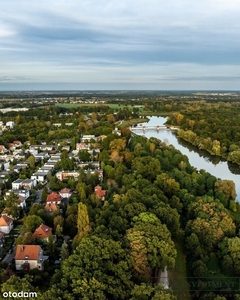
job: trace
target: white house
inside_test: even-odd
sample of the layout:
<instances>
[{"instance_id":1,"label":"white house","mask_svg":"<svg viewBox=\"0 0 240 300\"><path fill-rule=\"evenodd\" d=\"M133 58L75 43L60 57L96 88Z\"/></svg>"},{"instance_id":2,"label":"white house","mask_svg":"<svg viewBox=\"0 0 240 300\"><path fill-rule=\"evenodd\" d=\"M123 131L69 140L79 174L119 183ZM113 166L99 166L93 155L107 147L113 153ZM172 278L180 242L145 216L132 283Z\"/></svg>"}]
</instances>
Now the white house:
<instances>
[{"instance_id":1,"label":"white house","mask_svg":"<svg viewBox=\"0 0 240 300\"><path fill-rule=\"evenodd\" d=\"M12 182L12 189L14 190L18 190L22 188L22 182L25 180L23 179L18 179Z\"/></svg>"},{"instance_id":2,"label":"white house","mask_svg":"<svg viewBox=\"0 0 240 300\"><path fill-rule=\"evenodd\" d=\"M62 189L59 193L59 195L62 197L60 198L65 198L69 199L71 197L72 193L70 189L66 188Z\"/></svg>"},{"instance_id":3,"label":"white house","mask_svg":"<svg viewBox=\"0 0 240 300\"><path fill-rule=\"evenodd\" d=\"M30 190L36 186L37 185L37 181L34 179L25 179L24 181L23 179L22 186L23 188L29 190Z\"/></svg>"},{"instance_id":4,"label":"white house","mask_svg":"<svg viewBox=\"0 0 240 300\"><path fill-rule=\"evenodd\" d=\"M12 219L9 217L5 215L3 215L2 217L1 215L0 222L0 231L1 231L6 234L9 234L13 227L13 219Z\"/></svg>"},{"instance_id":5,"label":"white house","mask_svg":"<svg viewBox=\"0 0 240 300\"><path fill-rule=\"evenodd\" d=\"M13 127L14 129L14 121L10 121L6 122L6 127L8 127L12 129Z\"/></svg>"},{"instance_id":6,"label":"white house","mask_svg":"<svg viewBox=\"0 0 240 300\"><path fill-rule=\"evenodd\" d=\"M86 142L86 141L90 142L90 140L95 140L96 142L96 138L95 135L83 135L81 139L82 142Z\"/></svg>"},{"instance_id":7,"label":"white house","mask_svg":"<svg viewBox=\"0 0 240 300\"><path fill-rule=\"evenodd\" d=\"M35 173L31 176L31 179L35 180L33 179L35 179L40 182L42 182L46 180L47 178L47 172L43 172L43 171L41 172L39 171Z\"/></svg>"},{"instance_id":8,"label":"white house","mask_svg":"<svg viewBox=\"0 0 240 300\"><path fill-rule=\"evenodd\" d=\"M44 264L43 252L42 248L38 245L17 245L15 259L16 270L24 270L26 271L34 269L43 270L44 268Z\"/></svg>"}]
</instances>

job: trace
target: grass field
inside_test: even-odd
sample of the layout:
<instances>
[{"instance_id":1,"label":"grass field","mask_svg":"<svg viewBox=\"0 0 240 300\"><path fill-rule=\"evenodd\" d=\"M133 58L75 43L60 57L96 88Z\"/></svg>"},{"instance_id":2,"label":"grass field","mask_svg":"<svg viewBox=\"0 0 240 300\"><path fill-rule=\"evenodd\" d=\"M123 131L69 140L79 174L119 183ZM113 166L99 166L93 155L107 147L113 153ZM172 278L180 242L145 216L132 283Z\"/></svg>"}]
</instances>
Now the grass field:
<instances>
[{"instance_id":1,"label":"grass field","mask_svg":"<svg viewBox=\"0 0 240 300\"><path fill-rule=\"evenodd\" d=\"M191 298L188 287L187 279L186 262L186 257L184 253L184 246L183 241L175 241L175 246L177 251L177 255L175 267L173 271L169 271L169 276L170 286L173 290L174 294L177 298L179 300L190 300Z\"/></svg>"},{"instance_id":2,"label":"grass field","mask_svg":"<svg viewBox=\"0 0 240 300\"><path fill-rule=\"evenodd\" d=\"M65 103L63 104L56 104L56 106L66 108L74 108L83 107L85 106L92 107L107 106L111 108L112 109L122 109L127 108L132 110L134 107L139 108L140 111L142 111L142 106L137 106L139 105L134 106L130 105L114 104L102 103L96 104L98 103Z\"/></svg>"}]
</instances>

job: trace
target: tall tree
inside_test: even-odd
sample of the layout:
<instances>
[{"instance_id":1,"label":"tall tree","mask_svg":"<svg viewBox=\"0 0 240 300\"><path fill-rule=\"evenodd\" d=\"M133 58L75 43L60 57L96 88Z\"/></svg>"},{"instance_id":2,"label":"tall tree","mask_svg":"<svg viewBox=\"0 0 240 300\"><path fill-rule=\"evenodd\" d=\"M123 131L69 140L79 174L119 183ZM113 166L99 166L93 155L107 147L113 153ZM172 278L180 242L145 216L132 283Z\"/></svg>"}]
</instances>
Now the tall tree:
<instances>
[{"instance_id":1,"label":"tall tree","mask_svg":"<svg viewBox=\"0 0 240 300\"><path fill-rule=\"evenodd\" d=\"M77 222L78 234L80 235L84 233L84 232L88 232L90 229L90 225L88 213L87 206L81 202L78 205L78 213Z\"/></svg>"},{"instance_id":2,"label":"tall tree","mask_svg":"<svg viewBox=\"0 0 240 300\"><path fill-rule=\"evenodd\" d=\"M66 260L69 256L68 246L66 242L64 241L61 248L61 259L62 261Z\"/></svg>"},{"instance_id":3,"label":"tall tree","mask_svg":"<svg viewBox=\"0 0 240 300\"><path fill-rule=\"evenodd\" d=\"M19 205L19 201L18 196L12 192L6 197L5 206L7 209L8 214L14 218L15 218L19 217L20 209Z\"/></svg>"},{"instance_id":4,"label":"tall tree","mask_svg":"<svg viewBox=\"0 0 240 300\"><path fill-rule=\"evenodd\" d=\"M73 254L63 262L62 269L63 276L76 299L100 299L104 300L109 299L121 300L129 299L132 287L131 276L131 259L126 249L123 249L120 242L116 242L110 239L104 239L94 236L86 237L80 241L79 245Z\"/></svg>"}]
</instances>

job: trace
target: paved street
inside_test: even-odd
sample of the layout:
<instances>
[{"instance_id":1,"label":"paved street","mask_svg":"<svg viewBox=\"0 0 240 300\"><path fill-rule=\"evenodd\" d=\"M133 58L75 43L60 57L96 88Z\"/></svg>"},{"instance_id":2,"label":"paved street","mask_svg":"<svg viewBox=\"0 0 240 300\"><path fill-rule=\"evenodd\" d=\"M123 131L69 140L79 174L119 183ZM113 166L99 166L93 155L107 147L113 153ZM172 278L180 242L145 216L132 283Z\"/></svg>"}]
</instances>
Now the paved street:
<instances>
[{"instance_id":1,"label":"paved street","mask_svg":"<svg viewBox=\"0 0 240 300\"><path fill-rule=\"evenodd\" d=\"M7 253L5 257L3 258L2 262L4 262L8 263L8 264L12 262L12 260L15 256L15 250L10 254L11 253Z\"/></svg>"},{"instance_id":2,"label":"paved street","mask_svg":"<svg viewBox=\"0 0 240 300\"><path fill-rule=\"evenodd\" d=\"M34 203L36 203L40 204L41 202L42 193L42 189L38 190L36 192L36 199Z\"/></svg>"},{"instance_id":3,"label":"paved street","mask_svg":"<svg viewBox=\"0 0 240 300\"><path fill-rule=\"evenodd\" d=\"M164 271L161 271L160 274L159 283L161 283L164 287L166 289L170 288L169 287L168 273L167 268L165 265Z\"/></svg>"}]
</instances>

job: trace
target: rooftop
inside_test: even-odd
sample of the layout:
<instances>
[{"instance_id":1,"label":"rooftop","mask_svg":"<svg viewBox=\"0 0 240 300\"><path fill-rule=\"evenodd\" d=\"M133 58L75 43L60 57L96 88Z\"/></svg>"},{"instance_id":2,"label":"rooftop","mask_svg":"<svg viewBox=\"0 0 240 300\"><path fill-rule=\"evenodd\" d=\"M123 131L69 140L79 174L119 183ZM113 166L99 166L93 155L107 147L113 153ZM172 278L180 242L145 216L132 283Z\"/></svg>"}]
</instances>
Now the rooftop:
<instances>
[{"instance_id":1,"label":"rooftop","mask_svg":"<svg viewBox=\"0 0 240 300\"><path fill-rule=\"evenodd\" d=\"M40 251L42 250L40 246L38 245L17 245L16 251L15 260L38 260Z\"/></svg>"}]
</instances>

